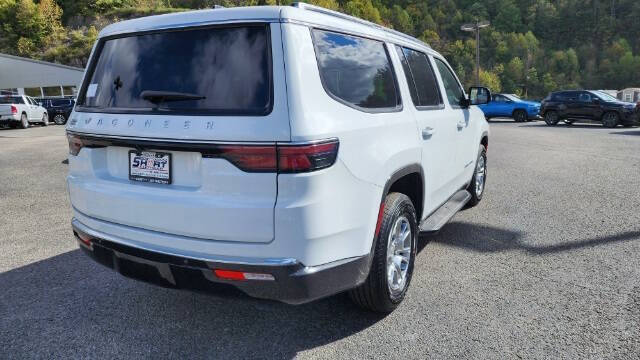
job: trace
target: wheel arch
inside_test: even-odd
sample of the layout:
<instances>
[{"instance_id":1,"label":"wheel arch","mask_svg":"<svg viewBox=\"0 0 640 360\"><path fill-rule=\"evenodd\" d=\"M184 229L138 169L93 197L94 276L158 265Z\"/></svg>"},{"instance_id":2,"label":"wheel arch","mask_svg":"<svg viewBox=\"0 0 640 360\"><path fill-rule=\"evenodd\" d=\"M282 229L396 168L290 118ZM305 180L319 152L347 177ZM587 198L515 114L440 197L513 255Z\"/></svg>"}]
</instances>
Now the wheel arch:
<instances>
[{"instance_id":1,"label":"wheel arch","mask_svg":"<svg viewBox=\"0 0 640 360\"><path fill-rule=\"evenodd\" d=\"M397 170L390 176L386 182L382 193L381 204L383 203L386 196L392 192L398 192L407 195L413 203L416 210L416 215L418 222L421 221L422 214L424 207L424 200L425 196L424 191L424 172L422 166L419 164L410 164Z\"/></svg>"}]
</instances>

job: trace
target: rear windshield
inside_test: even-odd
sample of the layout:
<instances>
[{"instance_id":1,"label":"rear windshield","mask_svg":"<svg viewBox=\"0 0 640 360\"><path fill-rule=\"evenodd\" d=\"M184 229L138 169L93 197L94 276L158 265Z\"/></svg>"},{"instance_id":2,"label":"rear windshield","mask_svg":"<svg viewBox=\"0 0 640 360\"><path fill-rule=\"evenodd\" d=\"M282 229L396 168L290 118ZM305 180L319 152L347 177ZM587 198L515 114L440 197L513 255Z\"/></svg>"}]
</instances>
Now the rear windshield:
<instances>
[{"instance_id":1,"label":"rear windshield","mask_svg":"<svg viewBox=\"0 0 640 360\"><path fill-rule=\"evenodd\" d=\"M22 97L0 97L0 104L24 104Z\"/></svg>"},{"instance_id":2,"label":"rear windshield","mask_svg":"<svg viewBox=\"0 0 640 360\"><path fill-rule=\"evenodd\" d=\"M264 115L270 112L272 100L270 37L268 24L245 25L177 30L134 35L103 40L99 45L99 53L89 80L84 85L78 100L79 109L109 112L174 112L194 114Z\"/></svg>"}]
</instances>

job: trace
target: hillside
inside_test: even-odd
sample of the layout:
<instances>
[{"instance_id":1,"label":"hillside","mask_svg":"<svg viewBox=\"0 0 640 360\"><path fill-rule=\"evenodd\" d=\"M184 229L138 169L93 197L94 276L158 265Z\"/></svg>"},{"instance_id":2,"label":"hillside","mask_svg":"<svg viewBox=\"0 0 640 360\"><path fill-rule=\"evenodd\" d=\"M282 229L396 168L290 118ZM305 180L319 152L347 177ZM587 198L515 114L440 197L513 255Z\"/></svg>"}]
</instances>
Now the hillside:
<instances>
[{"instance_id":1,"label":"hillside","mask_svg":"<svg viewBox=\"0 0 640 360\"><path fill-rule=\"evenodd\" d=\"M531 97L541 97L558 88L581 88L618 89L640 85L640 19L640 3L636 0L487 0L311 0L310 2L367 19L419 37L444 54L455 68L459 76L469 85L473 82L475 51L475 40L472 34L460 31L461 24L479 19L491 21L491 27L482 30L480 42L481 54L481 82L496 91L525 94ZM161 13L211 7L216 4L228 7L248 5L275 4L275 0L64 0L0 0L0 52L84 67L99 30L109 23L129 18Z\"/></svg>"}]
</instances>

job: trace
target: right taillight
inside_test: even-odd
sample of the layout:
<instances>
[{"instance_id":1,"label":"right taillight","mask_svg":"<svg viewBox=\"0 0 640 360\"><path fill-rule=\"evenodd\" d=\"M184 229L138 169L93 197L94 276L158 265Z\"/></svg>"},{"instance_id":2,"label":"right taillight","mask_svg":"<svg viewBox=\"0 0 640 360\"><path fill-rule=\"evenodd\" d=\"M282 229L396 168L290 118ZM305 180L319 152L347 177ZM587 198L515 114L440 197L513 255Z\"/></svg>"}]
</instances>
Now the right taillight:
<instances>
[{"instance_id":1,"label":"right taillight","mask_svg":"<svg viewBox=\"0 0 640 360\"><path fill-rule=\"evenodd\" d=\"M335 163L340 142L336 139L310 143L283 144L259 146L255 145L219 145L203 153L204 158L223 158L230 162L240 169L247 172L265 172L294 173L309 172L330 167Z\"/></svg>"},{"instance_id":2,"label":"right taillight","mask_svg":"<svg viewBox=\"0 0 640 360\"><path fill-rule=\"evenodd\" d=\"M13 114L17 114L18 112L18 110L16 106L15 105L11 105L11 113Z\"/></svg>"},{"instance_id":3,"label":"right taillight","mask_svg":"<svg viewBox=\"0 0 640 360\"><path fill-rule=\"evenodd\" d=\"M278 172L283 173L294 173L314 171L329 167L335 163L337 156L339 144L338 139L325 142L309 144L291 145L278 145Z\"/></svg>"}]
</instances>

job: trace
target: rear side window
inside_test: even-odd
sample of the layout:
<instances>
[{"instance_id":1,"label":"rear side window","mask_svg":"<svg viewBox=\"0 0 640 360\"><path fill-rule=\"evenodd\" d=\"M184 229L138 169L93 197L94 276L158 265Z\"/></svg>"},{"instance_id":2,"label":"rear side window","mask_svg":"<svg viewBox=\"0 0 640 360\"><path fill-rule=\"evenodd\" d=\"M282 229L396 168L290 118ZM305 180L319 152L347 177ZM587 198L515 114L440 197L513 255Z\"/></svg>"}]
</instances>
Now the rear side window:
<instances>
[{"instance_id":1,"label":"rear side window","mask_svg":"<svg viewBox=\"0 0 640 360\"><path fill-rule=\"evenodd\" d=\"M442 103L434 73L426 54L413 50L397 46L395 47L401 60L410 90L413 102L416 107L433 106L437 106Z\"/></svg>"},{"instance_id":2,"label":"rear side window","mask_svg":"<svg viewBox=\"0 0 640 360\"><path fill-rule=\"evenodd\" d=\"M401 103L397 90L394 72L389 59L385 46L382 42L349 35L319 30L312 30L318 65L322 82L325 89L331 96L348 105L366 109L393 109L399 107Z\"/></svg>"},{"instance_id":3,"label":"rear side window","mask_svg":"<svg viewBox=\"0 0 640 360\"><path fill-rule=\"evenodd\" d=\"M436 63L440 73L449 103L452 106L459 106L460 102L464 97L464 92L456 78L453 73L448 66L441 60L436 58Z\"/></svg>"},{"instance_id":4,"label":"rear side window","mask_svg":"<svg viewBox=\"0 0 640 360\"><path fill-rule=\"evenodd\" d=\"M173 112L193 114L264 115L271 111L272 97L270 34L268 24L256 24L244 25L240 25L175 30L129 35L102 40L87 83L83 87L77 102L81 110L115 112ZM149 96L150 91L157 97Z\"/></svg>"}]
</instances>

